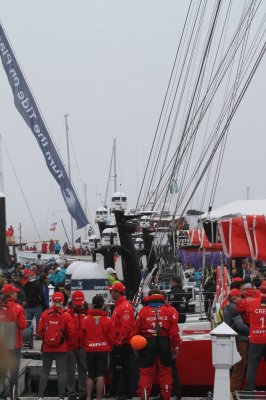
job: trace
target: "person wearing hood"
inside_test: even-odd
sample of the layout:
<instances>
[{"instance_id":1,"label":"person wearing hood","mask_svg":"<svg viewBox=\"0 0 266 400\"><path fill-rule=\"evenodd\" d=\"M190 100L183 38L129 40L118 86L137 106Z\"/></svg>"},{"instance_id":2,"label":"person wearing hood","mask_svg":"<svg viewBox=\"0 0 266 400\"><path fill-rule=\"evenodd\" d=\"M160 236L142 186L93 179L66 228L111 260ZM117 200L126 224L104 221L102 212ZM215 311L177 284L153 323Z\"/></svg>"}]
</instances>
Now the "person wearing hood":
<instances>
[{"instance_id":1,"label":"person wearing hood","mask_svg":"<svg viewBox=\"0 0 266 400\"><path fill-rule=\"evenodd\" d=\"M106 271L108 275L108 282L109 286L112 286L115 282L119 282L118 278L117 280L117 275L116 271L112 268L107 268Z\"/></svg>"},{"instance_id":2,"label":"person wearing hood","mask_svg":"<svg viewBox=\"0 0 266 400\"><path fill-rule=\"evenodd\" d=\"M68 347L67 369L67 373L66 386L69 400L76 400L76 368L78 372L78 376L79 398L86 398L86 394L87 390L86 386L87 384L87 366L86 351L82 348L81 337L81 329L82 323L88 312L88 304L85 300L84 295L82 291L74 291L71 296L71 299L68 303L67 312L71 315L75 331L75 341L70 343Z\"/></svg>"},{"instance_id":3,"label":"person wearing hood","mask_svg":"<svg viewBox=\"0 0 266 400\"><path fill-rule=\"evenodd\" d=\"M261 293L260 290L256 289L257 288L253 286L255 285L252 285L250 278L246 278L244 281L243 286L243 292L244 298L248 298L251 299L255 298L260 297Z\"/></svg>"},{"instance_id":4,"label":"person wearing hood","mask_svg":"<svg viewBox=\"0 0 266 400\"><path fill-rule=\"evenodd\" d=\"M61 268L58 273L57 273L55 277L54 282L56 288L58 287L60 291L60 287L64 287L65 281L65 276L67 267L66 263L64 264L60 264L60 267L58 268Z\"/></svg>"},{"instance_id":5,"label":"person wearing hood","mask_svg":"<svg viewBox=\"0 0 266 400\"><path fill-rule=\"evenodd\" d=\"M230 379L230 392L233 393L237 390L240 390L242 381L245 376L246 369L247 365L248 354L249 340L249 327L244 321L241 314L237 308L237 303L242 299L242 295L240 290L235 288L230 291L228 296L228 300L229 304L223 309L223 316L224 322L228 325L238 334L236 338L236 342L237 350L241 356L241 360L232 367L232 371Z\"/></svg>"},{"instance_id":6,"label":"person wearing hood","mask_svg":"<svg viewBox=\"0 0 266 400\"><path fill-rule=\"evenodd\" d=\"M32 321L35 316L36 322L36 334L38 330L38 325L43 309L45 303L44 294L39 280L36 279L36 273L32 271L29 271L26 276L28 279L24 286L24 289L26 297L26 308L25 306L27 319L28 320Z\"/></svg>"},{"instance_id":7,"label":"person wearing hood","mask_svg":"<svg viewBox=\"0 0 266 400\"><path fill-rule=\"evenodd\" d=\"M130 372L129 361L132 355L132 350L130 344L130 340L132 335L134 323L134 311L132 306L126 298L125 293L125 286L120 282L115 282L110 289L111 298L115 301L115 307L111 318L115 329L115 336L114 345L112 351L112 369L113 373L112 386L112 392L117 394L119 399L128 398L132 396L132 377Z\"/></svg>"},{"instance_id":8,"label":"person wearing hood","mask_svg":"<svg viewBox=\"0 0 266 400\"><path fill-rule=\"evenodd\" d=\"M13 396L12 400L18 399L18 385L19 373L20 361L21 349L23 345L22 336L22 331L27 328L27 323L23 307L16 302L18 294L20 290L11 284L4 284L2 290L2 296L0 300L0 324L4 331L4 324L8 323L9 326L12 322L14 325L14 338L10 333L10 328L8 331L8 336L4 337L5 341L5 348L9 350L10 355L13 359L13 365L11 369L10 377L13 387Z\"/></svg>"},{"instance_id":9,"label":"person wearing hood","mask_svg":"<svg viewBox=\"0 0 266 400\"><path fill-rule=\"evenodd\" d=\"M101 400L103 398L104 390L104 378L108 373L108 357L114 342L115 334L114 327L112 321L105 310L105 303L104 298L100 295L95 295L92 300L92 306L93 308L88 311L88 315L83 319L81 330L81 339L83 347L87 354L88 379L87 390L87 400L92 400L92 397L94 385L94 381L96 380L96 386L97 400Z\"/></svg>"},{"instance_id":10,"label":"person wearing hood","mask_svg":"<svg viewBox=\"0 0 266 400\"><path fill-rule=\"evenodd\" d=\"M53 285L54 287L55 285L55 278L57 274L58 274L61 269L61 267L56 264L55 265L55 266L51 268L48 272L48 278L49 284Z\"/></svg>"},{"instance_id":11,"label":"person wearing hood","mask_svg":"<svg viewBox=\"0 0 266 400\"><path fill-rule=\"evenodd\" d=\"M180 341L177 319L177 314L172 312L171 308L165 304L165 296L158 290L151 290L146 298L143 298L144 306L140 311L134 327L133 335L141 335L146 338L148 345L138 352L139 368L139 383L137 392L141 399L145 398L145 391L147 399L149 398L152 387L155 368L158 368L158 373L160 389L160 393L163 400L170 400L172 393L172 358L178 357Z\"/></svg>"},{"instance_id":12,"label":"person wearing hood","mask_svg":"<svg viewBox=\"0 0 266 400\"><path fill-rule=\"evenodd\" d=\"M58 390L59 400L63 400L65 396L66 377L67 357L68 348L71 342L75 337L75 332L72 318L63 307L64 295L60 292L55 292L52 297L52 304L51 308L43 312L40 319L38 329L38 333L42 341L42 355L43 369L40 378L38 393L38 399L43 400L43 398L51 369L53 360L55 360L58 379Z\"/></svg>"}]
</instances>

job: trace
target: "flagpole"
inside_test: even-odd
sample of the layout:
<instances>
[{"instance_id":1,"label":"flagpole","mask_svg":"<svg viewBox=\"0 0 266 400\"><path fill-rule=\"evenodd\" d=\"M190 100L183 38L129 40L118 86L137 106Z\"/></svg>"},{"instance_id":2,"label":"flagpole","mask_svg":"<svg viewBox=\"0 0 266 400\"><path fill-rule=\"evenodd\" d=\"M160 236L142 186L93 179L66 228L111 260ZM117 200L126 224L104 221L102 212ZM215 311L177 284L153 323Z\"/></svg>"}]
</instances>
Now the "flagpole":
<instances>
[{"instance_id":1,"label":"flagpole","mask_svg":"<svg viewBox=\"0 0 266 400\"><path fill-rule=\"evenodd\" d=\"M70 243L69 238L66 231L62 218L61 221L66 237L69 244Z\"/></svg>"},{"instance_id":2,"label":"flagpole","mask_svg":"<svg viewBox=\"0 0 266 400\"><path fill-rule=\"evenodd\" d=\"M87 217L87 185L88 184L84 183L84 188L85 204L85 214ZM84 227L85 231L85 240L89 239L88 238L87 227L87 225Z\"/></svg>"},{"instance_id":3,"label":"flagpole","mask_svg":"<svg viewBox=\"0 0 266 400\"><path fill-rule=\"evenodd\" d=\"M69 142L69 129L68 122L67 117L68 119L69 114L65 114L64 117L65 117L66 135L67 150L68 168L68 174L70 182L71 184L71 174L70 159ZM70 219L71 221L71 242L72 248L74 245L74 233L73 224L73 220L72 215Z\"/></svg>"},{"instance_id":4,"label":"flagpole","mask_svg":"<svg viewBox=\"0 0 266 400\"><path fill-rule=\"evenodd\" d=\"M19 225L19 229L18 227L19 233L19 244L20 244L19 248L21 251L22 246L21 248L22 237L21 233L21 229L22 227L20 222Z\"/></svg>"}]
</instances>

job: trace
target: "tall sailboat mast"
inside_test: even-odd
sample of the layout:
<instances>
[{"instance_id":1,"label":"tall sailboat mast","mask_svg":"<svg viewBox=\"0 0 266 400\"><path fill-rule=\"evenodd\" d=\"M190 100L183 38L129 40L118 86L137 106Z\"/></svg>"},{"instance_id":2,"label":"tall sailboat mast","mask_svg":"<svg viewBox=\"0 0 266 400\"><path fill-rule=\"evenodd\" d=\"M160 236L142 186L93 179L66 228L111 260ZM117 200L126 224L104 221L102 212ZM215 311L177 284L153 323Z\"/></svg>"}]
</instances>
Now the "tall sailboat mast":
<instances>
[{"instance_id":1,"label":"tall sailboat mast","mask_svg":"<svg viewBox=\"0 0 266 400\"><path fill-rule=\"evenodd\" d=\"M116 159L116 139L113 139L113 145L111 158L110 167L109 171L108 178L105 195L104 202L104 207L107 207L107 198L109 187L109 185L111 177L115 178L114 179L114 192L118 191L117 190L117 178ZM111 175L112 171L112 166L113 168L113 175Z\"/></svg>"},{"instance_id":2,"label":"tall sailboat mast","mask_svg":"<svg viewBox=\"0 0 266 400\"><path fill-rule=\"evenodd\" d=\"M65 119L66 135L67 151L68 169L68 174L70 182L71 182L71 173L70 158L69 141L69 133L68 118L69 114L66 114L64 115ZM74 235L73 220L72 216L70 217L71 223L71 245L74 246Z\"/></svg>"},{"instance_id":3,"label":"tall sailboat mast","mask_svg":"<svg viewBox=\"0 0 266 400\"><path fill-rule=\"evenodd\" d=\"M2 159L3 161L2 154L2 136L0 133L0 192L4 193L4 183L3 168L3 164Z\"/></svg>"},{"instance_id":4,"label":"tall sailboat mast","mask_svg":"<svg viewBox=\"0 0 266 400\"><path fill-rule=\"evenodd\" d=\"M113 148L113 152L114 168L114 192L117 192L117 179L116 162L116 139L114 139Z\"/></svg>"},{"instance_id":5,"label":"tall sailboat mast","mask_svg":"<svg viewBox=\"0 0 266 400\"><path fill-rule=\"evenodd\" d=\"M84 203L85 207L85 215L87 215L87 185L88 184L84 183L84 189L85 205ZM88 238L88 230L87 226L84 227L85 231L85 240L89 239Z\"/></svg>"}]
</instances>

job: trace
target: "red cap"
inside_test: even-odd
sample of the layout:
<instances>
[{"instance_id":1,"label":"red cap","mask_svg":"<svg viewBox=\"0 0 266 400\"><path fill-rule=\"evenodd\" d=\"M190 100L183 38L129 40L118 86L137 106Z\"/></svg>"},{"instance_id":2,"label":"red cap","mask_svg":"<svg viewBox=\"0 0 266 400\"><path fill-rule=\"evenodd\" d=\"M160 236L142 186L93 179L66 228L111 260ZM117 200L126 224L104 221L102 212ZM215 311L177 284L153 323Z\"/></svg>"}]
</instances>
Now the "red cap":
<instances>
[{"instance_id":1,"label":"red cap","mask_svg":"<svg viewBox=\"0 0 266 400\"><path fill-rule=\"evenodd\" d=\"M79 291L75 291L74 293L73 291L72 297L72 301L75 305L80 306L78 305L83 305L85 300L83 292Z\"/></svg>"},{"instance_id":2,"label":"red cap","mask_svg":"<svg viewBox=\"0 0 266 400\"><path fill-rule=\"evenodd\" d=\"M16 292L16 293L20 292L20 289L17 288L11 284L4 284L2 290L2 294L10 294Z\"/></svg>"},{"instance_id":3,"label":"red cap","mask_svg":"<svg viewBox=\"0 0 266 400\"><path fill-rule=\"evenodd\" d=\"M64 301L64 296L62 292L55 292L52 296L52 301L56 303L60 303Z\"/></svg>"},{"instance_id":4,"label":"red cap","mask_svg":"<svg viewBox=\"0 0 266 400\"><path fill-rule=\"evenodd\" d=\"M236 289L232 289L229 293L229 295L230 297L241 296L241 292L240 290L235 288Z\"/></svg>"},{"instance_id":5,"label":"red cap","mask_svg":"<svg viewBox=\"0 0 266 400\"><path fill-rule=\"evenodd\" d=\"M261 288L259 288L262 293L266 293L266 281L263 281L260 287Z\"/></svg>"},{"instance_id":6,"label":"red cap","mask_svg":"<svg viewBox=\"0 0 266 400\"><path fill-rule=\"evenodd\" d=\"M239 277L236 277L232 279L232 282L243 282L243 278Z\"/></svg>"},{"instance_id":7,"label":"red cap","mask_svg":"<svg viewBox=\"0 0 266 400\"><path fill-rule=\"evenodd\" d=\"M116 282L110 287L109 288L110 291L114 290L122 293L125 293L125 286L120 282Z\"/></svg>"}]
</instances>

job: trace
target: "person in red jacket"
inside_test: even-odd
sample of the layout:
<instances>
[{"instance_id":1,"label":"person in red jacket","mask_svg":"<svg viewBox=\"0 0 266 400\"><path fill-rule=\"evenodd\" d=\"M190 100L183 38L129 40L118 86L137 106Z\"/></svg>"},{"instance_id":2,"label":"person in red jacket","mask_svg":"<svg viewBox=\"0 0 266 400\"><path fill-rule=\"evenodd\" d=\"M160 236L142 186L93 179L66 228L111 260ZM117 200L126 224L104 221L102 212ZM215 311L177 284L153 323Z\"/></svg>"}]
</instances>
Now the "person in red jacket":
<instances>
[{"instance_id":1,"label":"person in red jacket","mask_svg":"<svg viewBox=\"0 0 266 400\"><path fill-rule=\"evenodd\" d=\"M74 291L71 296L71 300L68 304L67 312L72 316L75 333L75 341L71 340L68 347L67 368L66 386L69 400L76 400L76 367L78 371L79 398L86 398L87 387L87 368L86 353L81 344L81 331L82 323L88 312L88 304L85 300L83 292L79 291Z\"/></svg>"},{"instance_id":2,"label":"person in red jacket","mask_svg":"<svg viewBox=\"0 0 266 400\"><path fill-rule=\"evenodd\" d=\"M42 352L43 370L40 378L38 396L39 399L43 399L45 390L51 369L53 360L55 359L58 378L58 385L59 399L64 399L65 395L66 372L68 345L75 336L75 332L72 319L69 313L66 312L63 307L64 295L60 292L55 292L52 297L52 307L49 309L44 311L40 319L38 327L38 333L42 341Z\"/></svg>"},{"instance_id":3,"label":"person in red jacket","mask_svg":"<svg viewBox=\"0 0 266 400\"><path fill-rule=\"evenodd\" d=\"M2 290L2 296L0 302L0 327L1 333L4 338L4 343L5 347L9 350L13 359L13 366L11 370L10 377L13 387L13 399L11 400L16 400L18 397L18 379L19 375L20 359L21 349L23 345L22 336L22 331L27 328L27 323L24 310L22 306L16 302L17 295L20 290L10 284L4 284ZM10 327L10 323L14 323L14 335L8 330L5 335L5 323L7 323Z\"/></svg>"},{"instance_id":4,"label":"person in red jacket","mask_svg":"<svg viewBox=\"0 0 266 400\"><path fill-rule=\"evenodd\" d=\"M131 398L132 396L132 389L131 384L132 380L130 374L129 365L130 367L129 361L132 356L132 350L129 343L132 335L134 323L134 311L132 306L125 297L125 286L120 282L116 282L111 286L110 291L112 298L115 302L115 307L112 316L112 321L115 328L115 333L114 346L112 352L112 392L118 394L118 399Z\"/></svg>"},{"instance_id":5,"label":"person in red jacket","mask_svg":"<svg viewBox=\"0 0 266 400\"><path fill-rule=\"evenodd\" d=\"M237 310L240 312L245 323L249 325L250 323L250 316L248 310L247 303L253 299L260 297L261 297L261 293L259 289L254 288L250 282L243 284L239 288L243 297L243 299L237 303Z\"/></svg>"},{"instance_id":6,"label":"person in red jacket","mask_svg":"<svg viewBox=\"0 0 266 400\"><path fill-rule=\"evenodd\" d=\"M41 252L45 254L46 254L48 249L48 245L47 242L44 241L41 246Z\"/></svg>"},{"instance_id":7,"label":"person in red jacket","mask_svg":"<svg viewBox=\"0 0 266 400\"><path fill-rule=\"evenodd\" d=\"M143 335L147 340L147 346L143 349L139 351L139 384L137 394L142 398L149 398L152 387L154 374L156 366L158 369L159 382L162 400L170 400L172 393L172 358L177 357L179 351L180 341L179 332L177 322L177 314L174 314L169 306L165 304L165 297L157 290L151 290L146 298L144 298L144 306L140 311L134 327L134 335Z\"/></svg>"},{"instance_id":8,"label":"person in red jacket","mask_svg":"<svg viewBox=\"0 0 266 400\"><path fill-rule=\"evenodd\" d=\"M248 364L246 376L246 380L245 391L251 391L255 390L256 373L260 363L261 359L264 355L266 351L266 281L264 281L260 287L261 296L245 302L243 301L238 304L239 309L242 310L245 308L249 315L250 329L250 342L248 354Z\"/></svg>"},{"instance_id":9,"label":"person in red jacket","mask_svg":"<svg viewBox=\"0 0 266 400\"><path fill-rule=\"evenodd\" d=\"M87 390L87 400L92 400L92 396L94 385L94 380L96 379L97 400L102 399L104 391L104 378L108 372L108 356L111 350L114 339L115 330L114 329L113 324L107 313L104 309L105 305L104 298L100 295L95 295L92 300L92 304L93 308L88 311L88 316L83 319L81 331L81 339L83 347L87 354L88 379Z\"/></svg>"}]
</instances>

